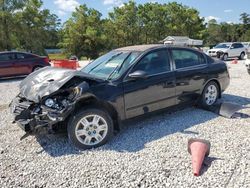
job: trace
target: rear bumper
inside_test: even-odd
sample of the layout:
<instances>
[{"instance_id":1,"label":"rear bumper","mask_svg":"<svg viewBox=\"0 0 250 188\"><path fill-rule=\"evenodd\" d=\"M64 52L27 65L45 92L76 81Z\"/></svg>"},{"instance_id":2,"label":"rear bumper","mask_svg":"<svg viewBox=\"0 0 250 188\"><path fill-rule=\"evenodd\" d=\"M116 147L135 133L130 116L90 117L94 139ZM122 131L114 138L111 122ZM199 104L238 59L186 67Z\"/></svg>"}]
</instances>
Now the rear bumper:
<instances>
[{"instance_id":1,"label":"rear bumper","mask_svg":"<svg viewBox=\"0 0 250 188\"><path fill-rule=\"evenodd\" d=\"M222 77L219 79L221 90L221 92L224 92L228 87L230 83L230 79L229 74L226 76Z\"/></svg>"}]
</instances>

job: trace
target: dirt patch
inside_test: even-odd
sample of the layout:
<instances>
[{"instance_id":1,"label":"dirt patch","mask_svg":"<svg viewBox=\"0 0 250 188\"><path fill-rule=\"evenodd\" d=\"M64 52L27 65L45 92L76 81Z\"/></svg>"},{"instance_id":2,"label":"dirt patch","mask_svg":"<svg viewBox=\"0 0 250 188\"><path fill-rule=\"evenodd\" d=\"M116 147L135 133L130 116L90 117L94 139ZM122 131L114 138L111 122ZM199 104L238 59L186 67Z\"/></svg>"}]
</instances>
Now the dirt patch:
<instances>
[{"instance_id":1,"label":"dirt patch","mask_svg":"<svg viewBox=\"0 0 250 188\"><path fill-rule=\"evenodd\" d=\"M0 111L2 111L8 108L8 104L0 104Z\"/></svg>"}]
</instances>

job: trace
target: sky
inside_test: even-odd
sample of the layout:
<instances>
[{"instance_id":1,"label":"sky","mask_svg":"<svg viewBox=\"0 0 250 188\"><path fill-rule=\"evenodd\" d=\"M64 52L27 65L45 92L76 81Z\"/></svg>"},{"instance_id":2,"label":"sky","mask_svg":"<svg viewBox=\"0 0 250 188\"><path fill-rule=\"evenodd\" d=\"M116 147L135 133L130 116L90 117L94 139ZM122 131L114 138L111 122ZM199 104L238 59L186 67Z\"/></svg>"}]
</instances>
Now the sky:
<instances>
[{"instance_id":1,"label":"sky","mask_svg":"<svg viewBox=\"0 0 250 188\"><path fill-rule=\"evenodd\" d=\"M215 19L219 22L235 23L239 22L239 17L241 13L245 12L250 14L250 0L176 0L176 2L181 3L188 6L196 9L200 12L200 16L205 18L206 22L211 19ZM113 7L121 6L129 0L43 0L44 3L43 8L47 8L53 13L57 15L63 22L67 20L76 7L82 4L86 4L87 6L95 9L102 13L103 17L108 17L108 12L112 11ZM167 3L173 1L165 0L133 0L138 4L143 4L149 2Z\"/></svg>"}]
</instances>

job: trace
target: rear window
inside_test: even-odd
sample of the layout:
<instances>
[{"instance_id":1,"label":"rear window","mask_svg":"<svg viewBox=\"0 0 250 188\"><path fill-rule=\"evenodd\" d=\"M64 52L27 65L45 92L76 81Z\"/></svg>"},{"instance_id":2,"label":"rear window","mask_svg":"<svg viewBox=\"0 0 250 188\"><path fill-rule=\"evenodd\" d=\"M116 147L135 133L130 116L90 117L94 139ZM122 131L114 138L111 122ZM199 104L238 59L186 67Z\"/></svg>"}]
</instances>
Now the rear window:
<instances>
[{"instance_id":1,"label":"rear window","mask_svg":"<svg viewBox=\"0 0 250 188\"><path fill-rule=\"evenodd\" d=\"M35 56L31 54L27 54L17 53L17 59L24 59L35 58Z\"/></svg>"},{"instance_id":2,"label":"rear window","mask_svg":"<svg viewBox=\"0 0 250 188\"><path fill-rule=\"evenodd\" d=\"M236 48L243 48L244 46L240 43L235 43L234 46Z\"/></svg>"},{"instance_id":3,"label":"rear window","mask_svg":"<svg viewBox=\"0 0 250 188\"><path fill-rule=\"evenodd\" d=\"M15 59L15 58L14 54L10 53L12 54L0 54L0 61L7 61Z\"/></svg>"},{"instance_id":4,"label":"rear window","mask_svg":"<svg viewBox=\"0 0 250 188\"><path fill-rule=\"evenodd\" d=\"M196 52L190 50L180 49L173 49L172 52L174 63L175 61L176 69L177 69L189 67L200 65L202 64L206 64L206 62L203 56L200 54Z\"/></svg>"},{"instance_id":5,"label":"rear window","mask_svg":"<svg viewBox=\"0 0 250 188\"><path fill-rule=\"evenodd\" d=\"M206 56L207 60L209 64L216 62L215 61L212 57L208 56Z\"/></svg>"}]
</instances>

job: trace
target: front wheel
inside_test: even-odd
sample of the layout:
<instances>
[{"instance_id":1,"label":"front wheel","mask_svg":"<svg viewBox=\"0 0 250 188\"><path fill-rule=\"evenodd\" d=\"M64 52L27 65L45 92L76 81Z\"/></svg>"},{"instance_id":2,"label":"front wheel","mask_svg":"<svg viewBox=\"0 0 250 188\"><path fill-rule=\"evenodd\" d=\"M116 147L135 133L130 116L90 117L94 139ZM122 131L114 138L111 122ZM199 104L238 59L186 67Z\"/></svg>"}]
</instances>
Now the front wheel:
<instances>
[{"instance_id":1,"label":"front wheel","mask_svg":"<svg viewBox=\"0 0 250 188\"><path fill-rule=\"evenodd\" d=\"M94 108L88 108L90 109L83 110L78 113L73 117L69 120L67 129L68 133L68 137L69 139L77 148L82 149L86 149L95 148L105 144L112 136L113 132L113 122L108 113L102 110Z\"/></svg>"},{"instance_id":2,"label":"front wheel","mask_svg":"<svg viewBox=\"0 0 250 188\"><path fill-rule=\"evenodd\" d=\"M213 81L212 81L208 83L205 87L202 93L201 101L201 105L204 107L207 107L212 105L215 104L219 96L219 88L217 83Z\"/></svg>"}]
</instances>

